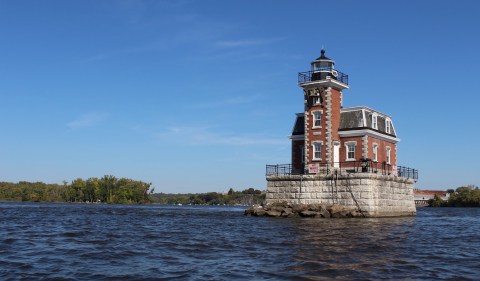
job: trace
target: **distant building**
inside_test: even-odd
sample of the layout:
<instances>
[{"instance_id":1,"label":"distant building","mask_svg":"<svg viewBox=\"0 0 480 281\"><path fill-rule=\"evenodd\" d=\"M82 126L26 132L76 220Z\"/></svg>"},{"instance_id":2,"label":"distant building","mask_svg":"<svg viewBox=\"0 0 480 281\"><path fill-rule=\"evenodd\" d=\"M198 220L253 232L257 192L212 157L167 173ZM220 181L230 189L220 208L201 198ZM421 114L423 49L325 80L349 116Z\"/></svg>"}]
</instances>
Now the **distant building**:
<instances>
[{"instance_id":1,"label":"distant building","mask_svg":"<svg viewBox=\"0 0 480 281\"><path fill-rule=\"evenodd\" d=\"M438 197L444 201L448 201L450 194L445 191L437 190L424 190L416 189L414 190L414 194L415 204L418 206L423 206L428 205L428 201L434 198L436 194Z\"/></svg>"}]
</instances>

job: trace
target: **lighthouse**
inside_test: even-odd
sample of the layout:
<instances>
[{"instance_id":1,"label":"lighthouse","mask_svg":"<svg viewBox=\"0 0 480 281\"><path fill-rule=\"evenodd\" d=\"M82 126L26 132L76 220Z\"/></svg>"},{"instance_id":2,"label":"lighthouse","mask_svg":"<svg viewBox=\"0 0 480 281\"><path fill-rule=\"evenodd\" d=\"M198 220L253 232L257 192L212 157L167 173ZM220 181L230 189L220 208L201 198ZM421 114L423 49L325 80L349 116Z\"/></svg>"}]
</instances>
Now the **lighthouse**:
<instances>
[{"instance_id":1,"label":"lighthouse","mask_svg":"<svg viewBox=\"0 0 480 281\"><path fill-rule=\"evenodd\" d=\"M414 215L416 211L413 196L413 185L418 179L418 170L397 165L397 145L399 141L392 117L384 113L366 106L343 108L343 92L350 88L348 80L349 76L338 69L334 60L326 56L326 51L322 49L319 57L310 63L310 70L298 73L298 85L302 90L304 111L297 114L290 137L291 141L291 164L266 165L267 187L267 203L282 201L298 204L338 204L356 209L361 213L370 216L393 216Z\"/></svg>"}]
</instances>

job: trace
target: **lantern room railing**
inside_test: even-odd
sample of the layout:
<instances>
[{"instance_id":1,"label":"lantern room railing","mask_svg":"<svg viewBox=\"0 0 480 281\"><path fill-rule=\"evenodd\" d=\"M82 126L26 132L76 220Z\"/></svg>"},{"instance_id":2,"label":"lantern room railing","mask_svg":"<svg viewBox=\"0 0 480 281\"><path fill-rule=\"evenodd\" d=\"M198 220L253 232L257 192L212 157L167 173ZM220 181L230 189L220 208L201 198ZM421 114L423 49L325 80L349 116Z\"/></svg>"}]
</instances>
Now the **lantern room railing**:
<instances>
[{"instance_id":1,"label":"lantern room railing","mask_svg":"<svg viewBox=\"0 0 480 281\"><path fill-rule=\"evenodd\" d=\"M331 165L331 163L318 163L316 167L318 170L313 173L328 174L336 170L341 172L352 173L374 173L384 175L394 175L400 177L413 179L417 182L418 178L418 170L402 166L397 166L396 168L392 165L384 163L376 162L369 160L362 160L358 161L352 161L336 162ZM307 171L304 172L300 169L296 169L290 164L277 164L275 165L266 165L266 176L282 176L308 174L314 174Z\"/></svg>"},{"instance_id":2,"label":"lantern room railing","mask_svg":"<svg viewBox=\"0 0 480 281\"><path fill-rule=\"evenodd\" d=\"M327 70L329 71L312 71L302 72L298 73L298 84L302 84L327 79L327 78L335 80L342 83L346 85L348 85L348 75L341 72L337 70L331 69Z\"/></svg>"}]
</instances>

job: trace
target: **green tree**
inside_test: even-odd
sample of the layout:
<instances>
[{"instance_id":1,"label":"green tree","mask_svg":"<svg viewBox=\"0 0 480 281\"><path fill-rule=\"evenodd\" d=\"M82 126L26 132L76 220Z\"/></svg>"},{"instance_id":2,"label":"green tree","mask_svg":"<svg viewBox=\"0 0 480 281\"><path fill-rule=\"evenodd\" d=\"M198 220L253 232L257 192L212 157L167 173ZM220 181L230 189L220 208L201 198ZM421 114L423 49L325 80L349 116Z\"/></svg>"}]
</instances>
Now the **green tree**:
<instances>
[{"instance_id":1,"label":"green tree","mask_svg":"<svg viewBox=\"0 0 480 281\"><path fill-rule=\"evenodd\" d=\"M435 207L439 207L446 206L446 202L440 198L441 197L436 194L435 194L433 199L430 199L429 202L429 206Z\"/></svg>"}]
</instances>

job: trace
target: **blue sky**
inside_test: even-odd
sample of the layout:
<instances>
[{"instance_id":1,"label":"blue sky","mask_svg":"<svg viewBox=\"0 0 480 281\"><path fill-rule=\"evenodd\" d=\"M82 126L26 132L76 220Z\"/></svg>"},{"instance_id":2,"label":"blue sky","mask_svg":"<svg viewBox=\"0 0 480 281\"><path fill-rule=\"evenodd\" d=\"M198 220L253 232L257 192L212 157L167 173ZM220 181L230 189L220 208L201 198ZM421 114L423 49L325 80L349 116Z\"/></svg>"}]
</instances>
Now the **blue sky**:
<instances>
[{"instance_id":1,"label":"blue sky","mask_svg":"<svg viewBox=\"0 0 480 281\"><path fill-rule=\"evenodd\" d=\"M0 177L1 181L37 181L59 183L77 178L100 177L107 174L152 182L156 192L173 193L240 190L250 187L265 189L265 164L290 163L290 135L296 112L303 111L302 90L297 85L297 73L309 70L309 63L318 56L323 45L327 56L334 59L338 70L349 74L350 89L344 92L344 107L366 105L392 116L399 137L398 164L419 169L420 177L417 187L423 189L446 189L468 184L480 185L478 174L480 154L478 129L480 42L478 38L480 1L252 1L120 1L0 1Z\"/></svg>"}]
</instances>

